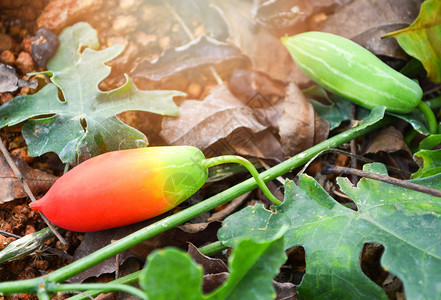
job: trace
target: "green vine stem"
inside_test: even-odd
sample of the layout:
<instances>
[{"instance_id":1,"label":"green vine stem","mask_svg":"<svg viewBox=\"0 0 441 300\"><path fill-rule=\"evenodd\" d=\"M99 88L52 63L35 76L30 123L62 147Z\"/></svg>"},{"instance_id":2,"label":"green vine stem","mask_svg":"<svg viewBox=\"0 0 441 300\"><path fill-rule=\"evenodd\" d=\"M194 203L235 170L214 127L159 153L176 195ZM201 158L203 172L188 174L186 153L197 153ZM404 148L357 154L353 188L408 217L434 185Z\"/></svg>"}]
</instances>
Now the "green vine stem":
<instances>
[{"instance_id":1,"label":"green vine stem","mask_svg":"<svg viewBox=\"0 0 441 300\"><path fill-rule=\"evenodd\" d=\"M432 134L436 134L438 131L438 126L436 118L433 112L429 106L423 101L420 101L417 107L424 115L428 124L429 129L428 127L430 133Z\"/></svg>"},{"instance_id":2,"label":"green vine stem","mask_svg":"<svg viewBox=\"0 0 441 300\"><path fill-rule=\"evenodd\" d=\"M231 163L236 163L241 165L245 167L251 174L259 187L268 199L275 204L278 205L284 203L278 199L271 193L266 185L262 180L258 172L252 163L246 159L242 157L233 155L225 155L223 156L209 158L203 161L204 168L208 169L208 168L222 164Z\"/></svg>"},{"instance_id":3,"label":"green vine stem","mask_svg":"<svg viewBox=\"0 0 441 300\"><path fill-rule=\"evenodd\" d=\"M212 243L211 243L198 249L202 254L209 256L215 254L224 250L228 249L228 247L224 245L219 241L217 241Z\"/></svg>"},{"instance_id":4,"label":"green vine stem","mask_svg":"<svg viewBox=\"0 0 441 300\"><path fill-rule=\"evenodd\" d=\"M133 285L139 282L139 277L141 273L142 270L140 270L135 272L114 280L104 284L116 284ZM68 298L70 300L88 300L97 296L105 291L107 289L96 289L94 290L89 290L84 292Z\"/></svg>"},{"instance_id":5,"label":"green vine stem","mask_svg":"<svg viewBox=\"0 0 441 300\"><path fill-rule=\"evenodd\" d=\"M49 274L44 277L45 280L54 283L62 282L90 268L111 257L157 235L177 226L203 213L211 210L234 199L239 196L254 189L258 186L254 178L250 178L226 190L180 212L165 218L98 250L95 252ZM378 121L365 122L361 125L343 132L300 153L260 174L263 181L267 182L276 178L306 163L318 153L329 148L335 148L340 145L374 130L389 123L389 119L383 119ZM10 282L4 282L0 283L0 295L4 294L23 293L36 293L39 284L43 278L34 278L25 280Z\"/></svg>"},{"instance_id":6,"label":"green vine stem","mask_svg":"<svg viewBox=\"0 0 441 300\"><path fill-rule=\"evenodd\" d=\"M228 249L228 247L224 245L219 241L211 243L198 249L201 253L208 256L222 251ZM142 270L140 270L135 272L119 278L105 284L118 284L133 285L137 283ZM95 297L104 292L104 290L90 290L85 292L68 298L70 300L88 300L92 297Z\"/></svg>"},{"instance_id":7,"label":"green vine stem","mask_svg":"<svg viewBox=\"0 0 441 300\"><path fill-rule=\"evenodd\" d=\"M106 283L84 283L80 284L49 284L46 289L51 292L69 292L91 290L100 290L104 293L109 292L120 291L124 292L129 293L141 299L146 300L148 299L146 294L141 290L132 286L123 284L111 283L112 284Z\"/></svg>"}]
</instances>

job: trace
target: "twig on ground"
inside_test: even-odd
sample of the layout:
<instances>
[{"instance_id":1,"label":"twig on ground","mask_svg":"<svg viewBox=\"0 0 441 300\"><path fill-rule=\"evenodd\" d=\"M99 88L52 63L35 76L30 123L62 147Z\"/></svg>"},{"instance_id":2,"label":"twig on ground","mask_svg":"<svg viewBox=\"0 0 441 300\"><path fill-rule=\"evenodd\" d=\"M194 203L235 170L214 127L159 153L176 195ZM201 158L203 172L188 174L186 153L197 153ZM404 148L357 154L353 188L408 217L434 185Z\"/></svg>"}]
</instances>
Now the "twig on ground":
<instances>
[{"instance_id":1,"label":"twig on ground","mask_svg":"<svg viewBox=\"0 0 441 300\"><path fill-rule=\"evenodd\" d=\"M20 171L15 164L9 152L6 148L3 143L3 141L0 137L0 149L9 165L13 171L15 175L19 180L21 182L26 193L32 201L36 201L36 199L29 187ZM58 232L49 220L40 212L39 212L41 216L50 229L59 240L60 240L67 248L68 244L65 240Z\"/></svg>"},{"instance_id":2,"label":"twig on ground","mask_svg":"<svg viewBox=\"0 0 441 300\"><path fill-rule=\"evenodd\" d=\"M0 234L5 235L3 236L16 238L18 239L22 237L21 236L13 234L13 233L8 232L1 230L0 229Z\"/></svg>"},{"instance_id":3,"label":"twig on ground","mask_svg":"<svg viewBox=\"0 0 441 300\"><path fill-rule=\"evenodd\" d=\"M438 197L441 197L441 190L439 190L432 188L420 185L410 182L403 180L398 179L387 176L355 169L337 166L327 165L322 171L323 174L327 174L340 173L348 175L356 175L360 177L364 177L388 183L427 194Z\"/></svg>"}]
</instances>

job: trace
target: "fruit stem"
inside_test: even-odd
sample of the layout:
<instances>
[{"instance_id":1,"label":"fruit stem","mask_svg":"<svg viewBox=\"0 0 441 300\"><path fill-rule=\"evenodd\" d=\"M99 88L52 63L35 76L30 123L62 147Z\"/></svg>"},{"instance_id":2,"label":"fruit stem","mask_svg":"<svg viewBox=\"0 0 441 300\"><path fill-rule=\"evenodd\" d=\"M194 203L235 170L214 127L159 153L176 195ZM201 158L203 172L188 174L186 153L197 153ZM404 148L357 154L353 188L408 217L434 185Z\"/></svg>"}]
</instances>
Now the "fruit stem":
<instances>
[{"instance_id":1,"label":"fruit stem","mask_svg":"<svg viewBox=\"0 0 441 300\"><path fill-rule=\"evenodd\" d=\"M260 176L260 175L252 163L246 159L242 157L234 155L226 155L222 156L210 158L203 161L203 166L207 169L214 166L227 163L236 163L241 165L245 167L251 174L262 191L268 199L276 205L282 204L283 202L276 198L269 190Z\"/></svg>"},{"instance_id":2,"label":"fruit stem","mask_svg":"<svg viewBox=\"0 0 441 300\"><path fill-rule=\"evenodd\" d=\"M424 115L425 117L429 128L428 128L430 133L432 134L436 134L438 131L438 126L436 118L433 112L429 106L423 101L420 101L417 107Z\"/></svg>"}]
</instances>

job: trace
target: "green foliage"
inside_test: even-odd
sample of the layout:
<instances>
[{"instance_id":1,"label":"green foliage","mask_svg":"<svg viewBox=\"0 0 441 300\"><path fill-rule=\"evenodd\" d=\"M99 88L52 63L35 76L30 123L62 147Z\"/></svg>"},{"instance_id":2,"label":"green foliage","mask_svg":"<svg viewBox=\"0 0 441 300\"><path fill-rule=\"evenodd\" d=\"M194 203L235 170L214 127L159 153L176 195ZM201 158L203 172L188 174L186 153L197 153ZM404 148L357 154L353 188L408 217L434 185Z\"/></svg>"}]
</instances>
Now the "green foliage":
<instances>
[{"instance_id":1,"label":"green foliage","mask_svg":"<svg viewBox=\"0 0 441 300\"><path fill-rule=\"evenodd\" d=\"M430 134L426 118L423 113L419 110L415 110L408 114L402 114L388 113L391 115L398 118L403 120L409 123L415 130L424 135L426 135Z\"/></svg>"},{"instance_id":2,"label":"green foliage","mask_svg":"<svg viewBox=\"0 0 441 300\"><path fill-rule=\"evenodd\" d=\"M154 251L148 258L147 264L140 275L140 286L148 295L150 299L202 299L202 291L201 291L203 271L201 266L194 262L188 254L180 250L172 248L165 248L167 249Z\"/></svg>"},{"instance_id":3,"label":"green foliage","mask_svg":"<svg viewBox=\"0 0 441 300\"><path fill-rule=\"evenodd\" d=\"M317 97L326 99L330 104L328 105L323 104L315 100L308 99L313 106L316 113L322 118L328 121L330 125L330 131L340 126L342 122L350 120L351 108L351 102L348 100L336 94L331 94L329 97L325 89L320 86L312 86L312 87L303 91L306 97ZM369 115L370 111L362 107L358 107L356 115L356 120L365 120Z\"/></svg>"},{"instance_id":4,"label":"green foliage","mask_svg":"<svg viewBox=\"0 0 441 300\"><path fill-rule=\"evenodd\" d=\"M184 94L176 91L139 91L127 76L127 82L119 88L110 91L104 92L98 88L98 84L110 74L110 67L103 64L119 55L125 48L121 45L116 45L100 51L92 50L98 47L98 41L96 33L87 23L78 23L65 29L60 35L60 47L54 57L49 61L47 74L51 76L52 83L47 85L36 94L17 97L0 107L0 128L7 125L11 126L35 117L40 118L28 120L23 128L23 135L29 147L29 154L34 157L49 152L54 152L58 154L63 162L71 162L81 156L93 156L108 151L146 146L148 142L144 134L120 121L115 115L128 110L141 110L160 114L175 115L179 112L172 98ZM63 97L59 99L59 88Z\"/></svg>"},{"instance_id":5,"label":"green foliage","mask_svg":"<svg viewBox=\"0 0 441 300\"><path fill-rule=\"evenodd\" d=\"M214 299L218 300L225 299L273 299L276 295L271 280L278 274L280 266L285 262L286 258L284 251L284 239L276 232L276 236L264 241L258 242L246 239L238 243L229 260L230 274L225 283L211 294L205 295L201 291L203 273L201 267L192 260L189 255L182 251L170 248L153 252L149 257L147 263L140 276L140 286L146 292L150 299Z\"/></svg>"},{"instance_id":6,"label":"green foliage","mask_svg":"<svg viewBox=\"0 0 441 300\"><path fill-rule=\"evenodd\" d=\"M359 260L364 243L375 242L385 245L385 250L381 262L384 268L396 275L403 281L407 299L441 299L441 289L441 275L438 271L441 267L441 231L441 203L440 198L369 179L362 179L355 188L347 179L339 178L338 182L342 191L352 198L357 205L359 211L354 211L341 205L328 195L314 179L305 175L301 177L299 187L290 181L286 185L285 203L271 211L266 210L260 205L248 207L226 219L218 234L219 240L229 246L234 246L241 238L265 238L274 234L281 226L290 225L285 237L287 248L297 245L304 246L306 254L306 274L298 288L301 298L364 299L386 299L384 292L361 272ZM441 174L433 177L415 180L419 184L441 189ZM379 164L365 165L365 170L382 174L386 174L384 166Z\"/></svg>"},{"instance_id":7,"label":"green foliage","mask_svg":"<svg viewBox=\"0 0 441 300\"><path fill-rule=\"evenodd\" d=\"M385 36L391 36L395 37L400 45L409 55L414 57L421 61L428 73L429 78L435 82L441 82L441 47L439 46L441 43L441 1L437 0L428 0L423 2L419 16L417 18L412 25L404 29L390 33Z\"/></svg>"},{"instance_id":8,"label":"green foliage","mask_svg":"<svg viewBox=\"0 0 441 300\"><path fill-rule=\"evenodd\" d=\"M419 151L415 153L415 158L422 166L416 173L412 174L412 178L420 178L432 176L441 173L441 149L430 150L441 143L441 134L433 134L424 139L420 144Z\"/></svg>"},{"instance_id":9,"label":"green foliage","mask_svg":"<svg viewBox=\"0 0 441 300\"><path fill-rule=\"evenodd\" d=\"M318 86L314 86L303 91L306 97L319 97L325 99L332 104L326 105L321 103L315 100L309 99L309 101L313 106L316 113L322 118L328 121L330 125L330 131L338 127L344 121L350 120L350 102L341 98L337 97L329 98L324 88Z\"/></svg>"}]
</instances>

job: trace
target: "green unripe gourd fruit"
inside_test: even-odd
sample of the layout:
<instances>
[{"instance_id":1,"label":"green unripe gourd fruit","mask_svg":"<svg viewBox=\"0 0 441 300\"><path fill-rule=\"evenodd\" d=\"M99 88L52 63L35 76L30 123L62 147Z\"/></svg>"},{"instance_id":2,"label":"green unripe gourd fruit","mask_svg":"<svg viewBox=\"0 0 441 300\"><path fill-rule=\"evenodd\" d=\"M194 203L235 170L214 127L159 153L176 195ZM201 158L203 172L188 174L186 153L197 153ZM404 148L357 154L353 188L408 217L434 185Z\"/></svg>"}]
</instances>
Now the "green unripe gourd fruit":
<instances>
[{"instance_id":1,"label":"green unripe gourd fruit","mask_svg":"<svg viewBox=\"0 0 441 300\"><path fill-rule=\"evenodd\" d=\"M421 101L423 92L417 83L391 68L370 52L361 46L350 40L333 34L321 32L307 32L296 35L282 38L282 43L286 46L297 65L303 72L323 87L334 93L342 96L364 107L371 109L378 106L386 106L388 111L398 113L409 113L418 106Z\"/></svg>"}]
</instances>

